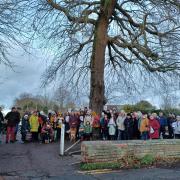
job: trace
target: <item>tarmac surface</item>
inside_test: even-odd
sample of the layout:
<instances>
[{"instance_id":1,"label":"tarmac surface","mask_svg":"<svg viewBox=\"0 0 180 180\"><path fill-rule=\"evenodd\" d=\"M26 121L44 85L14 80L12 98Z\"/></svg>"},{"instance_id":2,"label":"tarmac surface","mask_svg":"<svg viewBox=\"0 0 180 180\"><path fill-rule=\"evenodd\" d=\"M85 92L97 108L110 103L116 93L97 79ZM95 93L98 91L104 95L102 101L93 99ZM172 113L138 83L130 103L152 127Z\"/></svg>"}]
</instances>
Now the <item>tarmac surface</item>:
<instances>
[{"instance_id":1,"label":"tarmac surface","mask_svg":"<svg viewBox=\"0 0 180 180\"><path fill-rule=\"evenodd\" d=\"M180 180L180 167L170 168L159 168L139 169L129 170L107 171L93 171L89 173L80 171L79 167L80 159L80 155L68 156L59 156L59 143L44 144L34 143L21 144L18 140L15 144L0 144L0 180L42 180L47 179L58 180ZM65 149L71 145L69 142L66 142ZM77 150L80 146L80 143L75 149Z\"/></svg>"}]
</instances>

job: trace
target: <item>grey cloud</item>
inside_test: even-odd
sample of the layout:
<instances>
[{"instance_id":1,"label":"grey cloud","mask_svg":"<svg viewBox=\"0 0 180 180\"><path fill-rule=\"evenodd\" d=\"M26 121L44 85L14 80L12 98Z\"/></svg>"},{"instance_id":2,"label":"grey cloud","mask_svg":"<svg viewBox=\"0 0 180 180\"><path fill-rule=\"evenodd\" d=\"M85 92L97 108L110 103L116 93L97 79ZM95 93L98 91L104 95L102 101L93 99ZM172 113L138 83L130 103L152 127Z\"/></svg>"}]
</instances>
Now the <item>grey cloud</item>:
<instances>
[{"instance_id":1,"label":"grey cloud","mask_svg":"<svg viewBox=\"0 0 180 180\"><path fill-rule=\"evenodd\" d=\"M24 92L28 92L33 94L37 94L42 93L42 89L40 89L41 79L42 74L45 70L46 66L44 59L40 52L37 53L37 51L31 53L33 54L25 54L20 51L16 52L13 53L16 55L10 57L11 61L15 63L16 64L15 71L4 66L4 65L0 64L0 75L1 73L0 80L0 104L4 105L8 107L12 106L13 100L17 97L22 93Z\"/></svg>"}]
</instances>

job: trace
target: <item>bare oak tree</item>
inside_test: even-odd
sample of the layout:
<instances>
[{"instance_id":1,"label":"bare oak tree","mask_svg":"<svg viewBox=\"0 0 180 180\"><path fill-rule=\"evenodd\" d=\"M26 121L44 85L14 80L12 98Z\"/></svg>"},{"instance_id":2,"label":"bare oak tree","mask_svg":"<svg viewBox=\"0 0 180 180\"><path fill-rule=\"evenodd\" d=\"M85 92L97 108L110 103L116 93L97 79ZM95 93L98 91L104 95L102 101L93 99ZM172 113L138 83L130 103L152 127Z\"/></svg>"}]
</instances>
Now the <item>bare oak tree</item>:
<instances>
[{"instance_id":1,"label":"bare oak tree","mask_svg":"<svg viewBox=\"0 0 180 180\"><path fill-rule=\"evenodd\" d=\"M69 76L71 72L72 81L80 78L89 77L88 71L90 73L90 108L99 113L102 109L105 102L105 86L104 80L106 67L112 67L113 71L121 76L123 75L126 77L125 73L129 67L138 72L139 71L151 72L158 75L165 73L179 75L180 63L179 57L180 53L180 4L178 0L87 0L15 0L18 11L25 16L22 18L28 20L24 27L23 31L29 31L31 39L39 36L42 46L47 48L55 57L45 77L46 81L51 81L59 71L64 80L68 78L65 74Z\"/></svg>"}]
</instances>

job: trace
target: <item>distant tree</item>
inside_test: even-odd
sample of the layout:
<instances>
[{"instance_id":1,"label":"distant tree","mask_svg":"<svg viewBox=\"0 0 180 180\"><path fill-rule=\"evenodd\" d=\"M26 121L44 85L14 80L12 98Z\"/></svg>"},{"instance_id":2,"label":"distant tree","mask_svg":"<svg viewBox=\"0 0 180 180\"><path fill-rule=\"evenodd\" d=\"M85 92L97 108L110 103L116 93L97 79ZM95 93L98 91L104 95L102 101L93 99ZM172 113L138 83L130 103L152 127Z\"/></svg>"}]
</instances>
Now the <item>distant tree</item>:
<instances>
[{"instance_id":1,"label":"distant tree","mask_svg":"<svg viewBox=\"0 0 180 180\"><path fill-rule=\"evenodd\" d=\"M122 109L126 112L128 113L136 111L135 110L135 109L133 105L127 104L125 105L123 105Z\"/></svg>"},{"instance_id":2,"label":"distant tree","mask_svg":"<svg viewBox=\"0 0 180 180\"><path fill-rule=\"evenodd\" d=\"M161 108L165 110L176 108L178 107L179 97L179 95L175 92L178 91L179 93L179 88L176 87L176 90L173 89L173 85L169 85L171 86L166 86L162 89L160 97L162 103L161 104Z\"/></svg>"},{"instance_id":3,"label":"distant tree","mask_svg":"<svg viewBox=\"0 0 180 180\"><path fill-rule=\"evenodd\" d=\"M53 94L53 98L55 101L59 106L60 110L63 111L67 110L67 108L75 108L73 107L77 105L75 105L75 100L74 100L75 98L73 92L69 90L62 85L60 85L55 91L54 96Z\"/></svg>"},{"instance_id":4,"label":"distant tree","mask_svg":"<svg viewBox=\"0 0 180 180\"><path fill-rule=\"evenodd\" d=\"M47 100L45 97L41 96L35 96L31 94L26 93L22 93L19 97L14 100L14 106L19 107L21 107L23 111L39 110L43 110L46 114L47 113L49 109L56 110L60 109L59 108L58 104L55 102L51 100Z\"/></svg>"},{"instance_id":5,"label":"distant tree","mask_svg":"<svg viewBox=\"0 0 180 180\"><path fill-rule=\"evenodd\" d=\"M130 105L128 104L123 106L123 109L127 112L129 112L140 111L145 113L152 112L157 109L156 108L155 106L154 106L149 102L145 100L143 100L139 102L134 105Z\"/></svg>"},{"instance_id":6,"label":"distant tree","mask_svg":"<svg viewBox=\"0 0 180 180\"><path fill-rule=\"evenodd\" d=\"M146 111L147 113L147 111L151 112L153 110L157 108L154 106L149 102L145 100L143 100L139 102L134 105L136 110L142 111Z\"/></svg>"}]
</instances>

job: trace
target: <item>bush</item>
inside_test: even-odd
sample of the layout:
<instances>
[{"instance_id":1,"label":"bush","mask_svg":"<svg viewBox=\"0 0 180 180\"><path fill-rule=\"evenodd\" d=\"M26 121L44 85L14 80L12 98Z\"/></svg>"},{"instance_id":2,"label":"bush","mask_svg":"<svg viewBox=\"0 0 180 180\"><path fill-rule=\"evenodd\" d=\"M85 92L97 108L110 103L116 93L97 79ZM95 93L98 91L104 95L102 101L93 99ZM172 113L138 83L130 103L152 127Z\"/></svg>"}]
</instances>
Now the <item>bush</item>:
<instances>
[{"instance_id":1,"label":"bush","mask_svg":"<svg viewBox=\"0 0 180 180\"><path fill-rule=\"evenodd\" d=\"M143 165L152 165L155 161L155 157L152 155L148 154L146 155L142 158L140 160L140 164Z\"/></svg>"},{"instance_id":2,"label":"bush","mask_svg":"<svg viewBox=\"0 0 180 180\"><path fill-rule=\"evenodd\" d=\"M156 157L156 158L152 155L150 154L148 154L141 158L137 158L137 157L133 155L129 156L125 156L122 158L117 161L119 162L111 162L93 163L82 163L80 167L81 170L88 171L102 169L112 169L110 170L119 169L127 169L134 168L134 169L151 166L153 165L158 166L169 166L178 164L180 162L180 158L160 158Z\"/></svg>"},{"instance_id":3,"label":"bush","mask_svg":"<svg viewBox=\"0 0 180 180\"><path fill-rule=\"evenodd\" d=\"M119 169L121 166L121 164L117 162L110 162L108 163L83 163L80 165L80 169L83 170L90 170L105 169Z\"/></svg>"}]
</instances>

